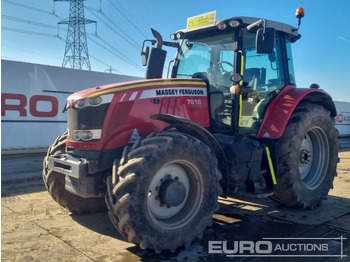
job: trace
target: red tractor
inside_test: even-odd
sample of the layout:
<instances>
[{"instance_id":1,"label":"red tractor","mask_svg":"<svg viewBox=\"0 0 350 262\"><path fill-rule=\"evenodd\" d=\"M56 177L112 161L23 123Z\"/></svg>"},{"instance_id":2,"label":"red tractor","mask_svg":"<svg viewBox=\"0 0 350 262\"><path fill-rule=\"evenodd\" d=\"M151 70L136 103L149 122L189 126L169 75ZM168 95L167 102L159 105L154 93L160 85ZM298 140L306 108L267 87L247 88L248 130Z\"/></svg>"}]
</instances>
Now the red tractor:
<instances>
[{"instance_id":1,"label":"red tractor","mask_svg":"<svg viewBox=\"0 0 350 262\"><path fill-rule=\"evenodd\" d=\"M332 187L338 160L337 132L334 126L334 118L337 114L331 97L315 83L309 88L296 88L291 50L291 44L300 39L298 31L303 12L298 12L299 23L298 28L268 20L249 17L234 17L217 21L212 13L189 19L188 28L172 35L173 42L164 41L159 33L152 29L156 40L145 40L142 52L143 62L147 67L145 80L100 86L78 92L68 97L68 129L49 149L44 162L43 178L49 193L62 206L76 213L93 212L106 209L106 202L111 220L118 230L128 241L159 252L189 245L196 237L200 238L205 228L212 224L212 214L219 209L218 196L224 197L248 194L260 197L271 197L280 203L290 207L311 209L320 205ZM175 47L178 51L173 63L170 78L162 79L166 53L162 46Z\"/></svg>"}]
</instances>

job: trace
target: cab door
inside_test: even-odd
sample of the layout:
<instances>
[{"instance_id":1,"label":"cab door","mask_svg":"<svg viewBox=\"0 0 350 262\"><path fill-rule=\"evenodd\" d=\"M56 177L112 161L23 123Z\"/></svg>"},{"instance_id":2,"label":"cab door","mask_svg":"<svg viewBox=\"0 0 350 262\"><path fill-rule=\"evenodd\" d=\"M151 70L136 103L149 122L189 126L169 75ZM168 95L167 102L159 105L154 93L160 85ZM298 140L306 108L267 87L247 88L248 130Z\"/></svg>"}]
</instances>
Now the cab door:
<instances>
[{"instance_id":1,"label":"cab door","mask_svg":"<svg viewBox=\"0 0 350 262\"><path fill-rule=\"evenodd\" d=\"M243 38L243 49L242 47L243 61L242 72L243 80L242 85L244 92L240 94L240 106L239 129L239 133L257 133L262 122L267 107L279 92L291 79L288 75L288 59L286 53L286 49L282 47L285 45L285 40L281 37L276 37L276 42L273 52L269 53L257 53L255 47L255 34L246 34Z\"/></svg>"}]
</instances>

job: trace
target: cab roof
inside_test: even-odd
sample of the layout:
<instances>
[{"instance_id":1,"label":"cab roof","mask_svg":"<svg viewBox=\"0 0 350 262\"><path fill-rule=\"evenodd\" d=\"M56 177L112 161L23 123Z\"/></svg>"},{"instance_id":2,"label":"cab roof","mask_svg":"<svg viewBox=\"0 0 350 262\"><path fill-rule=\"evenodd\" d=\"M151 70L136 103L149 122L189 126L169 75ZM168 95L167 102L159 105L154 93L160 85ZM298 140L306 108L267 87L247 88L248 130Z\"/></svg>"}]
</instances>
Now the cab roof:
<instances>
[{"instance_id":1,"label":"cab roof","mask_svg":"<svg viewBox=\"0 0 350 262\"><path fill-rule=\"evenodd\" d=\"M238 27L231 27L229 24L230 21L239 21L239 25L238 28L246 27L251 24L261 20L261 18L241 16L237 17L234 17L217 20L213 26L191 30L186 29L178 30L177 35L180 33L182 39L184 38L193 37L198 35L202 35L207 33L209 34L217 32L226 32L233 31ZM294 27L287 24L270 20L264 19L266 22L266 27L273 27L276 31L276 33L281 33L287 36L296 40L301 37L298 33L298 29ZM219 29L218 26L223 23L227 25L225 29ZM260 27L256 26L256 27L252 29L257 29Z\"/></svg>"}]
</instances>

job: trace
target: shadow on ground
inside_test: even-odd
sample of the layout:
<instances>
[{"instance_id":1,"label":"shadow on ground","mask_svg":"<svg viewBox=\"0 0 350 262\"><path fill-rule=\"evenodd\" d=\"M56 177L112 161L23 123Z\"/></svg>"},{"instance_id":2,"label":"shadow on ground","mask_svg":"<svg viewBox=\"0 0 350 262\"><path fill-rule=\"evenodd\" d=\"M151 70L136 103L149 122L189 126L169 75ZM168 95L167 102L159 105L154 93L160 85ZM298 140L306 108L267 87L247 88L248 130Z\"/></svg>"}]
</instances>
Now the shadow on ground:
<instances>
[{"instance_id":1,"label":"shadow on ground","mask_svg":"<svg viewBox=\"0 0 350 262\"><path fill-rule=\"evenodd\" d=\"M334 196L329 196L327 200L323 202L323 206L313 210L297 210L284 207L269 199L238 199L234 198L220 199L220 210L213 217L213 225L205 230L202 239L196 239L189 248L181 247L174 252L164 251L160 254L156 254L151 250L143 250L138 246L133 246L126 249L131 253L125 253L125 261L133 261L136 257L142 261L232 261L234 257L228 257L224 254L210 254L208 247L210 241L225 241L232 244L236 241L252 241L255 243L265 238L289 238L293 237L312 238L335 238L334 240L330 239L327 243L329 248L328 255L338 255L342 244L337 238L341 237L350 238L350 230L344 230L344 228L339 228L328 222L338 217L347 216L344 226L350 219L350 199L341 198ZM126 242L109 220L107 212L102 213L81 215L72 215L72 218L78 223L94 231ZM285 257L281 258L275 257L270 258L258 257L253 261L296 261L291 258ZM341 203L342 210L336 210L330 211L330 207L336 203ZM247 261L251 261L251 257L235 257L234 261ZM315 258L301 258L297 261L321 261ZM336 261L338 257L324 257L322 261ZM350 252L350 245L347 244L342 252ZM278 240L282 243L285 240Z\"/></svg>"}]
</instances>

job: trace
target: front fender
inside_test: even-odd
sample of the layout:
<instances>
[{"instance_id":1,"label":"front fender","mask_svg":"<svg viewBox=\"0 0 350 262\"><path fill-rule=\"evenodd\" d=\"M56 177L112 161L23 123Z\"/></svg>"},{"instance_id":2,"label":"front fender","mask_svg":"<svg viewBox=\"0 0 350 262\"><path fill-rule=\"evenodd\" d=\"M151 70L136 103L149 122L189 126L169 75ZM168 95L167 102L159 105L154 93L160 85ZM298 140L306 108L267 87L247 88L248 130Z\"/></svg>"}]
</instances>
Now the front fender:
<instances>
[{"instance_id":1,"label":"front fender","mask_svg":"<svg viewBox=\"0 0 350 262\"><path fill-rule=\"evenodd\" d=\"M289 85L284 87L275 99L271 103L266 111L264 119L259 131L256 137L263 138L267 138L276 139L282 136L290 118L296 107L301 103L309 103L318 104L323 106L330 111L331 116L334 117L337 115L335 106L330 95L326 92L324 90L316 89L296 88L295 86Z\"/></svg>"}]
</instances>

